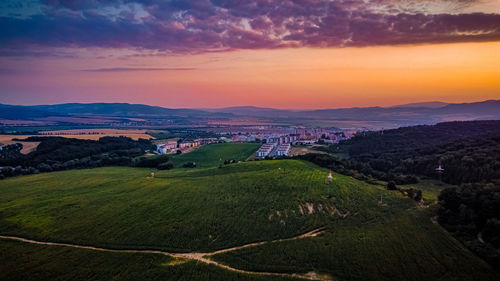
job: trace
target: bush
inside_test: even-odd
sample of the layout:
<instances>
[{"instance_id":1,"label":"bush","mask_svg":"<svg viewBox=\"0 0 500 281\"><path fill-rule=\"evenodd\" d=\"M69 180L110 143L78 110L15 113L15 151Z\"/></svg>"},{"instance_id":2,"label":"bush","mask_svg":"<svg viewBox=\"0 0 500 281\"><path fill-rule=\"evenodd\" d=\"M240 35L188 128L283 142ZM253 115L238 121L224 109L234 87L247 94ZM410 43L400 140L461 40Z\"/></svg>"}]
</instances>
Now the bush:
<instances>
[{"instance_id":1,"label":"bush","mask_svg":"<svg viewBox=\"0 0 500 281\"><path fill-rule=\"evenodd\" d=\"M162 163L157 166L157 169L160 170L169 170L173 168L174 167L172 163L168 162L164 162L166 163Z\"/></svg>"},{"instance_id":2,"label":"bush","mask_svg":"<svg viewBox=\"0 0 500 281\"><path fill-rule=\"evenodd\" d=\"M397 190L397 187L394 181L389 181L387 184L386 189L389 190Z\"/></svg>"},{"instance_id":3,"label":"bush","mask_svg":"<svg viewBox=\"0 0 500 281\"><path fill-rule=\"evenodd\" d=\"M161 164L167 162L168 162L169 158L167 155L159 155L161 156L147 157L141 157L135 160L134 162L134 166L139 167L152 168L156 168Z\"/></svg>"},{"instance_id":4,"label":"bush","mask_svg":"<svg viewBox=\"0 0 500 281\"><path fill-rule=\"evenodd\" d=\"M184 166L181 167L188 168L194 168L196 167L196 163L194 162L188 162L182 165Z\"/></svg>"}]
</instances>

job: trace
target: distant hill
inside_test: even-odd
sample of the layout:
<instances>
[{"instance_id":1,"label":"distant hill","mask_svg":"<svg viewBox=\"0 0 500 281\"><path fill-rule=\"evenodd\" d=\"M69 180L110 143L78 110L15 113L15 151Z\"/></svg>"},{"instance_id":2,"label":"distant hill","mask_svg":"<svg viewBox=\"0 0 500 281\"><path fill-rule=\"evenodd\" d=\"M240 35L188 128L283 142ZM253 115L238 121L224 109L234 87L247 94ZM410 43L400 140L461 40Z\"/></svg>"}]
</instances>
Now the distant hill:
<instances>
[{"instance_id":1,"label":"distant hill","mask_svg":"<svg viewBox=\"0 0 500 281\"><path fill-rule=\"evenodd\" d=\"M259 107L253 106L239 106L235 107L230 107L210 109L203 109L206 111L212 112L229 113L234 115L245 116L261 117L272 118L286 118L294 115L294 113L298 111L280 109L268 108Z\"/></svg>"},{"instance_id":2,"label":"distant hill","mask_svg":"<svg viewBox=\"0 0 500 281\"><path fill-rule=\"evenodd\" d=\"M205 116L209 116L214 115L204 111L193 109L173 109L156 106L152 106L141 104L117 103L66 103L68 104L45 105L30 106L29 108L38 110L55 112L73 115L90 115L88 114L99 115L126 116L179 116L188 117L193 116L193 117L202 115Z\"/></svg>"},{"instance_id":3,"label":"distant hill","mask_svg":"<svg viewBox=\"0 0 500 281\"><path fill-rule=\"evenodd\" d=\"M42 110L34 108L23 106L8 105L0 104L0 118L3 119L17 120L18 119L26 119L41 118L51 116L58 116L62 115L62 114L46 110Z\"/></svg>"},{"instance_id":4,"label":"distant hill","mask_svg":"<svg viewBox=\"0 0 500 281\"><path fill-rule=\"evenodd\" d=\"M22 106L1 105L0 118L16 120L29 120L35 118L41 118L49 116L83 116L136 117L151 119L159 118L180 120L181 123L203 121L211 119L235 119L241 117L250 117L264 121L293 125L316 124L323 126L336 126L336 122L347 122L359 126L371 122L377 122L384 124L377 128L389 128L425 124L434 124L447 121L488 120L500 120L500 100L489 100L484 102L453 104L447 104L440 102L417 103L391 107L376 107L327 109L313 110L289 110L257 107L251 106L232 107L213 109L175 109L139 104L117 103L73 103L50 105Z\"/></svg>"},{"instance_id":5,"label":"distant hill","mask_svg":"<svg viewBox=\"0 0 500 281\"><path fill-rule=\"evenodd\" d=\"M65 104L27 106L11 105L6 105L0 104L0 119L17 120L34 120L32 119L42 120L48 117L87 117L91 116L120 117L129 118L138 117L148 119L154 119L159 118L191 121L195 121L199 119L216 118L227 118L233 115L229 113L210 112L194 109L173 109L156 106L152 106L140 104L118 103L69 103ZM67 122L73 123L75 122L69 119Z\"/></svg>"},{"instance_id":6,"label":"distant hill","mask_svg":"<svg viewBox=\"0 0 500 281\"><path fill-rule=\"evenodd\" d=\"M500 119L500 100L489 100L484 102L453 104L448 104L440 102L417 103L391 107L362 107L331 109L309 110L288 110L267 108L251 107L235 107L216 109L211 109L210 111L224 112L242 116L249 116L265 118L275 118L287 121L298 120L349 120L390 122L394 124L393 127L406 126L424 124L434 124L445 121L489 120L493 120Z\"/></svg>"},{"instance_id":7,"label":"distant hill","mask_svg":"<svg viewBox=\"0 0 500 281\"><path fill-rule=\"evenodd\" d=\"M500 116L500 100L488 100L482 102L470 103L450 104L444 107L438 109L434 109L434 113L445 114L467 114L480 115L478 116L485 115L489 115Z\"/></svg>"},{"instance_id":8,"label":"distant hill","mask_svg":"<svg viewBox=\"0 0 500 281\"><path fill-rule=\"evenodd\" d=\"M400 105L392 106L393 107L404 107L408 108L409 107L413 108L415 107L434 108L440 108L450 104L451 103L447 103L438 101L433 101L431 102L424 102L412 103Z\"/></svg>"}]
</instances>

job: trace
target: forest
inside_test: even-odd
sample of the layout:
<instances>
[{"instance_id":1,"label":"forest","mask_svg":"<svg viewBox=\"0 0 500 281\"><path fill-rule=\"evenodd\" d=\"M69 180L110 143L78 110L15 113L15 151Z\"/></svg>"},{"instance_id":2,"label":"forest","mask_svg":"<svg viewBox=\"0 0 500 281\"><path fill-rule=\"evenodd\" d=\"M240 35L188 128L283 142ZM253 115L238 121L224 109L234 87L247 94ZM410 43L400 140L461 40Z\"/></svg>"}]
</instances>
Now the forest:
<instances>
[{"instance_id":1,"label":"forest","mask_svg":"<svg viewBox=\"0 0 500 281\"><path fill-rule=\"evenodd\" d=\"M444 189L439 196L440 207L438 211L438 222L462 241L473 251L497 268L500 268L500 184L465 184L457 188L452 188Z\"/></svg>"},{"instance_id":2,"label":"forest","mask_svg":"<svg viewBox=\"0 0 500 281\"><path fill-rule=\"evenodd\" d=\"M134 161L134 158L144 154L147 151L155 149L154 145L148 140L140 139L136 141L126 137L103 137L96 141L92 140L75 139L59 137L28 137L22 141L40 142L36 150L26 155L21 153L22 145L18 143L2 147L0 151L0 179L7 177L21 175L72 169L77 168L92 168L104 166L126 166L135 165L145 167L152 165L141 161ZM162 159L165 163L169 159ZM158 165L162 163L155 163Z\"/></svg>"},{"instance_id":3,"label":"forest","mask_svg":"<svg viewBox=\"0 0 500 281\"><path fill-rule=\"evenodd\" d=\"M500 180L500 121L468 121L466 122L450 122L442 123L432 126L422 126L404 127L398 129L363 133L357 135L351 139L329 147L329 151L335 155L343 154L349 156L343 159L339 158L339 164L345 167L351 168L384 181L394 180L397 184L414 183L416 177L422 177L440 179L447 183L458 185L463 183L486 182L494 182ZM439 164L443 166L445 172L440 174L435 171Z\"/></svg>"},{"instance_id":4,"label":"forest","mask_svg":"<svg viewBox=\"0 0 500 281\"><path fill-rule=\"evenodd\" d=\"M459 187L443 189L439 197L438 222L473 251L487 261L496 266L500 266L500 193L500 121L469 121L465 122L448 122L430 126L417 126L374 132L368 132L357 135L351 139L329 147L327 155L315 154L301 156L301 158L342 173L367 181L381 180L390 182L386 188L414 194L410 197L418 201L421 197L421 191L399 189L395 184L413 184L424 178L436 179ZM436 171L437 166L443 167L443 171Z\"/></svg>"}]
</instances>

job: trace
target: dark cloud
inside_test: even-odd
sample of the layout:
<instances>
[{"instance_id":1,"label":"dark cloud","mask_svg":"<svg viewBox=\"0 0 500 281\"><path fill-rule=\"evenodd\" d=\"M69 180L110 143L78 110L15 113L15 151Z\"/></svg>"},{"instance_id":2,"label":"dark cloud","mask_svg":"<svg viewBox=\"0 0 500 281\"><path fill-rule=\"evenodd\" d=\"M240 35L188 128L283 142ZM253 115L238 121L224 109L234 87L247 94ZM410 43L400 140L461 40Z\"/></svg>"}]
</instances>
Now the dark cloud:
<instances>
[{"instance_id":1,"label":"dark cloud","mask_svg":"<svg viewBox=\"0 0 500 281\"><path fill-rule=\"evenodd\" d=\"M137 1L127 0L43 0L42 13L25 18L0 17L0 41L2 49L31 50L42 47L83 47L128 48L167 51L178 53L193 53L226 50L295 47L340 47L457 42L500 41L500 15L479 13L469 14L435 14L407 13L391 10L386 13L376 12L363 1L355 0L326 1L322 0L256 0L252 1L238 0L173 0L169 1L151 0ZM386 4L399 1L379 0L372 3Z\"/></svg>"}]
</instances>

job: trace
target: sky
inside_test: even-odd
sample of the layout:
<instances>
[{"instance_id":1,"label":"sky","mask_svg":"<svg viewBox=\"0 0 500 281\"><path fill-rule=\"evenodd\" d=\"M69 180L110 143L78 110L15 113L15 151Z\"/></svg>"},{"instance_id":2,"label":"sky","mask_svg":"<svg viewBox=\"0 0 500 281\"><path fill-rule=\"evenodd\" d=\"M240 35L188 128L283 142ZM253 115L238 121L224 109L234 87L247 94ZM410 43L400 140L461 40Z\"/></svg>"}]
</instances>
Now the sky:
<instances>
[{"instance_id":1,"label":"sky","mask_svg":"<svg viewBox=\"0 0 500 281\"><path fill-rule=\"evenodd\" d=\"M303 109L363 106L384 106L425 101L468 102L500 98L500 0L428 0L418 1L396 0L303 0L287 1L265 0L162 0L5 0L0 2L0 104L50 104L70 102L120 102L139 103L176 108L199 108L253 105L265 107Z\"/></svg>"}]
</instances>

